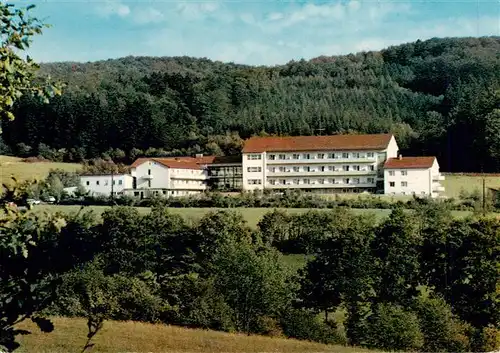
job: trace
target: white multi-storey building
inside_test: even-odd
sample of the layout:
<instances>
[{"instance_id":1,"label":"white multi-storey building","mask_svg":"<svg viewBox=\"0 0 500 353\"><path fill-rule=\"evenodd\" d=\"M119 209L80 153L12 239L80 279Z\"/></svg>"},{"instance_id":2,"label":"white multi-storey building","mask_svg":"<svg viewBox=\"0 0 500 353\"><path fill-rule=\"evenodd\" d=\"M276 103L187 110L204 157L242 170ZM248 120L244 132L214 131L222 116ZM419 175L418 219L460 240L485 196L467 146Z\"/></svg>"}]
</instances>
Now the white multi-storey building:
<instances>
[{"instance_id":1,"label":"white multi-storey building","mask_svg":"<svg viewBox=\"0 0 500 353\"><path fill-rule=\"evenodd\" d=\"M133 182L133 176L126 174L103 174L101 175L82 175L80 178L80 182L83 187L90 196L102 196L121 195L125 189L132 188Z\"/></svg>"},{"instance_id":2,"label":"white multi-storey building","mask_svg":"<svg viewBox=\"0 0 500 353\"><path fill-rule=\"evenodd\" d=\"M131 165L131 175L133 179L132 187L124 191L126 194L142 198L161 195L168 196L185 196L199 193L206 190L207 171L196 163L194 161L180 160L173 158L140 158Z\"/></svg>"},{"instance_id":3,"label":"white multi-storey building","mask_svg":"<svg viewBox=\"0 0 500 353\"><path fill-rule=\"evenodd\" d=\"M228 156L222 157L208 156L161 158L140 158L131 165L131 175L114 175L113 193L118 194L126 194L141 198L153 196L184 196L198 194L209 189L234 191L240 189L247 191L268 189L279 191L290 189L297 189L322 193L351 192L377 192L395 195L412 195L436 197L445 190L439 182L445 179L439 172L439 166L436 157L398 157L398 146L393 134L305 136L287 137L253 137L245 141L242 156ZM111 194L111 176L107 176L82 176L82 183L93 194Z\"/></svg>"},{"instance_id":4,"label":"white multi-storey building","mask_svg":"<svg viewBox=\"0 0 500 353\"><path fill-rule=\"evenodd\" d=\"M439 197L440 193L444 192L444 187L439 183L446 178L440 173L438 161L435 157L404 157L400 156L397 158L391 158L386 161L384 165L384 193L394 195L414 195L430 197Z\"/></svg>"},{"instance_id":5,"label":"white multi-storey building","mask_svg":"<svg viewBox=\"0 0 500 353\"><path fill-rule=\"evenodd\" d=\"M253 137L245 141L242 160L243 190L270 189L292 189L315 190L319 192L353 192L368 191L372 192L383 189L383 165L388 158L392 158L398 156L398 146L393 134L373 134L367 135L300 136L292 137Z\"/></svg>"}]
</instances>

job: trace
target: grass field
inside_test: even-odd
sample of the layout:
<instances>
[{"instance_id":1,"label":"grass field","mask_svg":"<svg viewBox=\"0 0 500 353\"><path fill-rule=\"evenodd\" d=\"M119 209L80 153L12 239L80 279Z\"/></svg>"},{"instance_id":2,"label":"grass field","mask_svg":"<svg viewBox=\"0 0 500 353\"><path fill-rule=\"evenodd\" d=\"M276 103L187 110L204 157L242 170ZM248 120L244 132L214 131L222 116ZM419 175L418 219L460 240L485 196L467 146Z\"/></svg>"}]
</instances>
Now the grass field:
<instances>
[{"instance_id":1,"label":"grass field","mask_svg":"<svg viewBox=\"0 0 500 353\"><path fill-rule=\"evenodd\" d=\"M80 164L49 162L43 162L29 163L23 162L21 158L6 156L0 156L0 183L8 182L12 176L16 177L19 180L24 180L36 178L37 179L44 179L48 174L51 169L62 169L68 171L76 171L81 168Z\"/></svg>"},{"instance_id":2,"label":"grass field","mask_svg":"<svg viewBox=\"0 0 500 353\"><path fill-rule=\"evenodd\" d=\"M227 208L223 209L213 208L169 208L169 211L175 214L179 214L189 221L194 221L201 218L210 211L223 210L230 210L240 212L250 227L256 227L263 215L274 210L271 208ZM78 212L82 206L44 205L39 205L34 207L33 212L45 212L43 211L71 213ZM391 210L387 209L350 209L354 214L374 214L377 220L381 221L390 214ZM84 211L92 211L98 216L102 214L105 210L111 208L108 206L85 206ZM329 209L286 208L288 209L282 209L291 214L303 213L309 210L317 210L328 213ZM453 217L462 218L473 214L468 211L452 211ZM137 207L140 213L145 213L150 212L150 208L144 207Z\"/></svg>"},{"instance_id":3,"label":"grass field","mask_svg":"<svg viewBox=\"0 0 500 353\"><path fill-rule=\"evenodd\" d=\"M469 192L476 190L482 192L482 176L471 175L449 174L445 174L445 180L441 183L445 188L445 196L451 197L458 198L460 194L461 190L465 190ZM500 174L494 176L492 175L485 176L485 183L486 187L495 187L500 188Z\"/></svg>"},{"instance_id":4,"label":"grass field","mask_svg":"<svg viewBox=\"0 0 500 353\"><path fill-rule=\"evenodd\" d=\"M231 334L215 331L188 329L173 326L148 324L133 322L118 322L106 321L102 330L93 339L94 346L89 352L113 353L138 352L172 353L177 352L335 352L340 353L371 352L366 350L341 346L326 345L297 340L259 336L249 336L241 334ZM17 352L22 353L58 353L81 352L86 342L87 329L85 319L54 318L55 330L48 334L42 333L32 324L27 322L20 324L19 328L27 329L32 331L31 335L24 336L20 339L21 347Z\"/></svg>"}]
</instances>

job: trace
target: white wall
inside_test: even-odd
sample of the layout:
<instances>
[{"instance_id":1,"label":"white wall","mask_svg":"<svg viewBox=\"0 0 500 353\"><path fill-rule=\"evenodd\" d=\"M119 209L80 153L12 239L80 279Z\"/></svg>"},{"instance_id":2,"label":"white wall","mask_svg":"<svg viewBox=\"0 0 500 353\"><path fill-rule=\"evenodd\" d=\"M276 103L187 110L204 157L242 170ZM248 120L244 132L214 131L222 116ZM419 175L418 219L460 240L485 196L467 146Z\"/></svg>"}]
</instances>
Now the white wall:
<instances>
[{"instance_id":1,"label":"white wall","mask_svg":"<svg viewBox=\"0 0 500 353\"><path fill-rule=\"evenodd\" d=\"M242 186L243 190L250 190L263 189L265 185L266 167L266 153L243 153L242 160ZM260 168L261 172L249 172L247 168ZM260 180L262 184L250 184L248 180ZM260 159L254 160L248 158L252 156L260 156Z\"/></svg>"},{"instance_id":2,"label":"white wall","mask_svg":"<svg viewBox=\"0 0 500 353\"><path fill-rule=\"evenodd\" d=\"M384 193L390 195L412 195L414 194L418 196L431 196L431 168L423 169L410 168L408 169L388 169L384 170ZM406 176L402 175L402 172L407 172ZM403 182L407 182L407 186L403 186ZM391 187L391 182L395 184Z\"/></svg>"},{"instance_id":3,"label":"white wall","mask_svg":"<svg viewBox=\"0 0 500 353\"><path fill-rule=\"evenodd\" d=\"M387 159L390 158L394 158L398 157L398 153L399 149L397 142L394 136L393 135L390 141L386 150L387 155Z\"/></svg>"},{"instance_id":4,"label":"white wall","mask_svg":"<svg viewBox=\"0 0 500 353\"><path fill-rule=\"evenodd\" d=\"M390 195L409 195L437 197L444 191L444 189L438 180L434 180L434 176L440 175L438 162L435 160L431 168L390 169L384 169L384 193ZM407 176L402 175L401 171L407 171ZM401 182L407 182L407 186L403 186ZM391 186L391 182L395 182L394 186ZM392 171L395 175L390 175ZM443 188L439 192L438 188Z\"/></svg>"},{"instance_id":5,"label":"white wall","mask_svg":"<svg viewBox=\"0 0 500 353\"><path fill-rule=\"evenodd\" d=\"M80 182L85 189L91 195L104 195L111 196L111 190L113 187L113 192L118 193L122 192L125 189L132 188L133 179L131 175L125 174L118 175L102 175L80 176ZM114 182L114 186L112 186L112 179Z\"/></svg>"},{"instance_id":6,"label":"white wall","mask_svg":"<svg viewBox=\"0 0 500 353\"><path fill-rule=\"evenodd\" d=\"M311 178L311 183L318 178L333 178L341 180L343 175L351 179L354 178L366 179L366 177L372 177L376 179L376 171L379 166L378 159L378 151L368 151L316 151L296 152L298 151L284 152L244 153L242 158L243 174L243 190L251 190L267 188L274 188L278 185L273 185L268 181L271 179L280 179L287 178L287 188L303 188L302 178ZM390 152L397 156L397 144L393 138ZM341 182L337 182L334 184L326 182L322 187L342 187ZM360 187L375 186L375 182L367 184L360 180ZM249 159L249 155L261 155L261 160ZM370 175L366 175L370 165L374 165L375 169ZM350 165L350 172L343 172L343 165ZM248 180L257 180L262 180L261 184L251 184ZM294 184L292 180L299 177L302 181L298 184ZM360 171L356 173L352 168L357 165L360 167ZM325 172L319 172L319 168L325 166ZM294 172L292 167L299 167L299 172ZM310 167L310 172L303 171L306 166ZM286 159L279 159L280 155L284 155ZM260 167L261 171L255 171L254 168ZM304 157L305 153L309 155L309 159ZM280 169L280 167L284 168L286 175ZM335 169L333 171L328 168L331 166ZM343 153L347 153L347 157L343 156ZM300 158L294 158L294 154ZM324 155L321 159L319 155Z\"/></svg>"},{"instance_id":7,"label":"white wall","mask_svg":"<svg viewBox=\"0 0 500 353\"><path fill-rule=\"evenodd\" d=\"M195 193L206 189L206 181L208 178L207 170L202 169L169 168L155 161L146 161L137 167L132 169L131 175L137 177L137 189L153 189L184 190L187 192L181 191L172 193L170 192L167 194L172 195L179 196L191 194L188 190L193 190Z\"/></svg>"},{"instance_id":8,"label":"white wall","mask_svg":"<svg viewBox=\"0 0 500 353\"><path fill-rule=\"evenodd\" d=\"M194 190L206 190L206 182L208 178L208 172L204 169L190 169L172 168L169 175L170 179L169 183L171 189Z\"/></svg>"},{"instance_id":9,"label":"white wall","mask_svg":"<svg viewBox=\"0 0 500 353\"><path fill-rule=\"evenodd\" d=\"M170 188L169 177L169 169L161 164L157 162L153 161L147 161L134 168L131 169L131 175L137 178L137 189L153 189ZM151 174L149 175L147 170L151 170ZM151 179L147 178L151 175Z\"/></svg>"}]
</instances>

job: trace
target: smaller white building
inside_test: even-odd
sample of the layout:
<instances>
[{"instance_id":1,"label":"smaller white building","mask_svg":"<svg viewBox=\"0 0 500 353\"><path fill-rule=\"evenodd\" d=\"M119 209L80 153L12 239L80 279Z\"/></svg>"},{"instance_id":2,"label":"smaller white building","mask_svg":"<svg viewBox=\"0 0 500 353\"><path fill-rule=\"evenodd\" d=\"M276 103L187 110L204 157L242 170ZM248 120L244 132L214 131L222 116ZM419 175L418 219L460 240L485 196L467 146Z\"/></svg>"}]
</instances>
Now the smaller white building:
<instances>
[{"instance_id":1,"label":"smaller white building","mask_svg":"<svg viewBox=\"0 0 500 353\"><path fill-rule=\"evenodd\" d=\"M439 197L445 190L441 183L445 178L439 171L439 165L436 157L404 157L400 156L396 158L389 158L384 165L384 193L388 195L414 195L424 197Z\"/></svg>"},{"instance_id":2,"label":"smaller white building","mask_svg":"<svg viewBox=\"0 0 500 353\"><path fill-rule=\"evenodd\" d=\"M123 194L124 190L132 188L133 182L133 176L126 174L104 174L102 175L82 175L80 178L80 182L81 184L89 194L91 196L104 196L119 195Z\"/></svg>"},{"instance_id":3,"label":"smaller white building","mask_svg":"<svg viewBox=\"0 0 500 353\"><path fill-rule=\"evenodd\" d=\"M166 197L185 196L199 194L207 189L207 184L208 174L206 168L201 167L193 158L140 158L131 165L131 176L133 181L130 187L125 190L125 194L141 198L153 196L162 196Z\"/></svg>"}]
</instances>

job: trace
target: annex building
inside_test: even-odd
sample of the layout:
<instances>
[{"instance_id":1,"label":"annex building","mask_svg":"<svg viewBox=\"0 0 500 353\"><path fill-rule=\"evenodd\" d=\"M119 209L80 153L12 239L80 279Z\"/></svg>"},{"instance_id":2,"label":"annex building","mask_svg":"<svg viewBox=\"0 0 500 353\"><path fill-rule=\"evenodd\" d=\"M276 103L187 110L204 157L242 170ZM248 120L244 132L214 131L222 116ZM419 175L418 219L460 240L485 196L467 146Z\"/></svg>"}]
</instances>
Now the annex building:
<instances>
[{"instance_id":1,"label":"annex building","mask_svg":"<svg viewBox=\"0 0 500 353\"><path fill-rule=\"evenodd\" d=\"M110 195L112 191L117 195L123 194L143 198L155 195L169 197L195 195L209 190L234 191L272 190L281 191L293 189L319 193L357 193L364 192L397 195L414 195L430 197L439 197L444 189L440 183L444 178L439 171L439 165L436 157L401 157L395 137L391 134L368 134L360 135L305 136L285 137L253 137L246 140L240 156L229 156L221 157L197 155L193 157L153 158L139 158L131 166L130 175L114 176L124 182L116 189L103 190L100 178L107 181L109 186L109 176L82 176L82 184L89 192Z\"/></svg>"}]
</instances>

